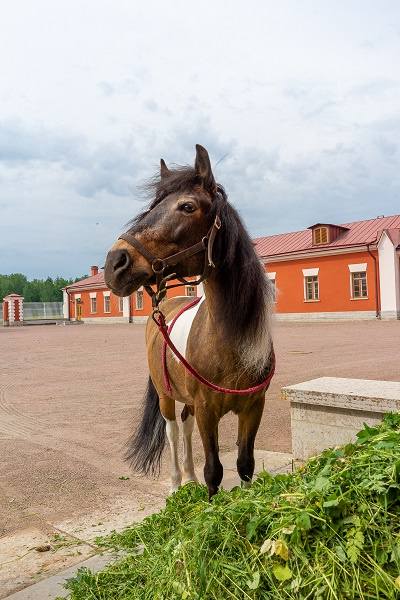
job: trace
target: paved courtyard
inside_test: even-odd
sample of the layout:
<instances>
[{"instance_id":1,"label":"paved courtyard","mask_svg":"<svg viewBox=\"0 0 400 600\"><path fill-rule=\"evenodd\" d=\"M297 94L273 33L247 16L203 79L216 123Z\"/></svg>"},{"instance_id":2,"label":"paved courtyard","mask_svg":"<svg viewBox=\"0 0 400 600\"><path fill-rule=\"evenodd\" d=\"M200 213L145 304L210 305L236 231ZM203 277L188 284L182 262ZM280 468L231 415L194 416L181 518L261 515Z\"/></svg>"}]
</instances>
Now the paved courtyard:
<instances>
[{"instance_id":1,"label":"paved courtyard","mask_svg":"<svg viewBox=\"0 0 400 600\"><path fill-rule=\"evenodd\" d=\"M144 325L81 325L77 326L41 326L0 329L0 598L25 585L94 553L92 541L95 536L126 524L163 506L168 489L168 452L164 455L162 475L158 481L148 480L130 473L122 457L124 444L140 413L140 405L147 379ZM367 321L363 322L295 323L279 323L275 324L276 374L267 395L266 408L256 443L258 451L290 452L291 441L289 406L279 398L281 387L321 376L330 376L399 381L400 321L390 322ZM236 417L229 414L220 425L220 450L229 458L235 450ZM202 471L203 455L198 433L194 437L194 456L198 474ZM47 552L35 551L48 546Z\"/></svg>"}]
</instances>

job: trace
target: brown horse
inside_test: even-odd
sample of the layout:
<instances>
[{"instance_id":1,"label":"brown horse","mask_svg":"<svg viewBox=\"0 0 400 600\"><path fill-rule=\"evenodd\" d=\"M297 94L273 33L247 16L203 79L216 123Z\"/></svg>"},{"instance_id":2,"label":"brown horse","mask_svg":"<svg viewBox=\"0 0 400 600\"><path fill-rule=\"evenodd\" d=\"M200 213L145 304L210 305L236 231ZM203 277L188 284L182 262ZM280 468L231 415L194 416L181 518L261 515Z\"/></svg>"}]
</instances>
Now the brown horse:
<instances>
[{"instance_id":1,"label":"brown horse","mask_svg":"<svg viewBox=\"0 0 400 600\"><path fill-rule=\"evenodd\" d=\"M164 350L166 366L163 370L163 336L160 332L160 310L168 325L192 299L183 297L164 300L147 324L146 337L150 375L142 420L132 438L127 455L134 469L146 474L158 472L166 434L171 448L172 464L172 493L183 482L178 460L178 428L174 403L182 402L183 460L183 481L197 480L194 470L191 440L195 419L204 445L205 460L204 475L210 498L217 492L223 476L223 468L218 455L218 423L229 410L238 415L238 450L237 469L242 482L250 482L254 472L254 443L264 408L266 379L273 369L274 355L270 332L271 286L251 240L237 212L228 201L223 187L215 182L208 154L202 146L197 145L195 165L169 169L161 159L161 173L148 184L153 198L148 210L133 220L127 233L118 240L108 254L105 267L105 283L118 296L129 295L143 285L165 285L165 279L202 275L205 290L202 300L178 317L170 334L171 341L182 357L202 376L217 386L218 392L211 390L190 373L170 349Z\"/></svg>"}]
</instances>

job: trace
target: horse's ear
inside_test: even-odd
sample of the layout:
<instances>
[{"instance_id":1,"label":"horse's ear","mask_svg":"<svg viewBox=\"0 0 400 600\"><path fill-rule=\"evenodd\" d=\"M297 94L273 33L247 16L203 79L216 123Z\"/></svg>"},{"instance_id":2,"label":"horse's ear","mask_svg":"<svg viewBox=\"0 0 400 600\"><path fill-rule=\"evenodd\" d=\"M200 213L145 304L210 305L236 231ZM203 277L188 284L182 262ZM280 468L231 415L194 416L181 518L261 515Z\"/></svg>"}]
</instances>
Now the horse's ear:
<instances>
[{"instance_id":1,"label":"horse's ear","mask_svg":"<svg viewBox=\"0 0 400 600\"><path fill-rule=\"evenodd\" d=\"M195 169L197 174L202 178L204 187L214 195L216 192L216 183L213 175L210 161L209 156L207 150L202 146L196 143L196 150Z\"/></svg>"},{"instance_id":2,"label":"horse's ear","mask_svg":"<svg viewBox=\"0 0 400 600\"><path fill-rule=\"evenodd\" d=\"M160 161L160 175L161 179L165 178L170 172L163 158Z\"/></svg>"}]
</instances>

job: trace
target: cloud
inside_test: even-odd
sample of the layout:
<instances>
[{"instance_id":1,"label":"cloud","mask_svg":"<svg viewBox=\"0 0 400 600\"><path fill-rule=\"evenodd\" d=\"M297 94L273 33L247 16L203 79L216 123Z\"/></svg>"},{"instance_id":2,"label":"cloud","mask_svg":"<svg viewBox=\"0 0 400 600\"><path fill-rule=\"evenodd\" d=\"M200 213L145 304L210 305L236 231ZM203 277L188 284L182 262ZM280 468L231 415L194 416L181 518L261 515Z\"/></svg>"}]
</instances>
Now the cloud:
<instances>
[{"instance_id":1,"label":"cloud","mask_svg":"<svg viewBox=\"0 0 400 600\"><path fill-rule=\"evenodd\" d=\"M45 3L39 12L26 0L7 4L0 25L0 61L4 62L0 103L0 272L21 271L33 277L80 274L101 260L127 221L141 209L143 202L136 185L158 171L161 156L170 164L193 164L196 142L208 148L216 177L224 186L254 237L302 229L317 221L343 222L399 212L399 150L400 128L398 105L400 78L396 60L400 52L399 11L393 2L382 0L383 5L358 0L321 5L317 0L299 4L284 0L277 4L256 0L250 4L232 0L229 12L223 5L206 0L195 10L182 0L166 8L160 0L135 6L120 0L112 4L99 0L95 13L75 0ZM25 245L12 251L16 228Z\"/></svg>"}]
</instances>

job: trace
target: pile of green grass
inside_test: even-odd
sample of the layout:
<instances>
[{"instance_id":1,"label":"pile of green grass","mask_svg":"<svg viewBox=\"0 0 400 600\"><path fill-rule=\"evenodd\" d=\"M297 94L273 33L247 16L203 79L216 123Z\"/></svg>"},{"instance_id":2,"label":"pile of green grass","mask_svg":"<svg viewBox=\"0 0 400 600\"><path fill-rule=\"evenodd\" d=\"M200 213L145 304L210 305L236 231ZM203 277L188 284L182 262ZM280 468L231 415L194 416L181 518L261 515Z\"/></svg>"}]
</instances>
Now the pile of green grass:
<instances>
[{"instance_id":1,"label":"pile of green grass","mask_svg":"<svg viewBox=\"0 0 400 600\"><path fill-rule=\"evenodd\" d=\"M223 490L208 504L206 488L192 484L186 485L169 499L165 509L119 534L115 533L101 543L106 546L125 550L128 554L118 563L97 574L82 568L75 579L69 580L66 585L72 600L105 599L199 600L232 598L241 599L381 599L400 599L400 414L388 414L378 428L366 427L359 433L357 443L328 450L292 474L272 476L264 471L248 490L236 488L229 493Z\"/></svg>"}]
</instances>

